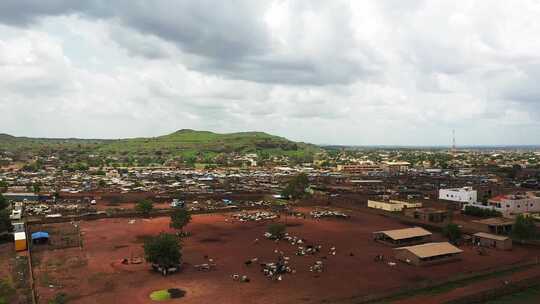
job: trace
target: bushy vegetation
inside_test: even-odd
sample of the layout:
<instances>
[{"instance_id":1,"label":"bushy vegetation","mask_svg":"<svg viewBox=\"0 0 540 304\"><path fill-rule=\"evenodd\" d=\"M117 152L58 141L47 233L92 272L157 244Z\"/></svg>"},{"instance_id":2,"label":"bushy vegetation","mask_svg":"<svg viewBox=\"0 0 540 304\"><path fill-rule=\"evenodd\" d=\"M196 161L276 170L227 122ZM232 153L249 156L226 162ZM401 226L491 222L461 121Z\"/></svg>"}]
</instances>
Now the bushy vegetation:
<instances>
[{"instance_id":1,"label":"bushy vegetation","mask_svg":"<svg viewBox=\"0 0 540 304\"><path fill-rule=\"evenodd\" d=\"M169 161L180 162L193 167L196 163L215 164L223 164L224 154L237 154L254 153L267 159L273 156L288 156L294 163L309 162L313 160L313 155L323 150L313 145L294 142L280 137L261 132L245 132L225 134L220 134L206 131L186 130L180 130L164 136L145 138L138 138L111 140L57 139L47 139L16 137L0 134L0 150L34 154L43 151L60 151L68 158L59 160L66 164L62 169L70 171L78 170L86 171L90 167L112 166L116 165L129 166L141 166L162 165ZM26 165L24 169L28 171L37 171L44 167L39 160L33 163ZM107 155L107 157L90 157L90 155Z\"/></svg>"},{"instance_id":2,"label":"bushy vegetation","mask_svg":"<svg viewBox=\"0 0 540 304\"><path fill-rule=\"evenodd\" d=\"M7 201L4 196L0 193L0 210L2 210L6 208L7 208L8 204Z\"/></svg>"},{"instance_id":3,"label":"bushy vegetation","mask_svg":"<svg viewBox=\"0 0 540 304\"><path fill-rule=\"evenodd\" d=\"M286 230L286 225L281 223L273 223L269 225L267 230L272 236L272 238L279 239L283 238L285 234Z\"/></svg>"},{"instance_id":4,"label":"bushy vegetation","mask_svg":"<svg viewBox=\"0 0 540 304\"><path fill-rule=\"evenodd\" d=\"M179 265L181 261L182 256L181 249L182 249L181 244L176 236L172 234L160 233L158 236L152 237L145 240L144 245L145 260L149 262L163 267L169 267Z\"/></svg>"},{"instance_id":5,"label":"bushy vegetation","mask_svg":"<svg viewBox=\"0 0 540 304\"><path fill-rule=\"evenodd\" d=\"M7 279L0 279L0 304L5 304L9 303L9 299L15 295L15 288L11 285L10 281L6 278Z\"/></svg>"},{"instance_id":6,"label":"bushy vegetation","mask_svg":"<svg viewBox=\"0 0 540 304\"><path fill-rule=\"evenodd\" d=\"M6 192L7 192L8 186L7 182L5 181L0 181L0 194Z\"/></svg>"},{"instance_id":7,"label":"bushy vegetation","mask_svg":"<svg viewBox=\"0 0 540 304\"><path fill-rule=\"evenodd\" d=\"M517 239L522 240L532 239L537 237L536 228L533 218L524 216L520 214L516 217L515 222L512 228L512 236Z\"/></svg>"},{"instance_id":8,"label":"bushy vegetation","mask_svg":"<svg viewBox=\"0 0 540 304\"><path fill-rule=\"evenodd\" d=\"M443 235L448 238L450 242L455 244L461 239L462 233L461 229L458 225L453 223L450 223L444 227L443 230Z\"/></svg>"},{"instance_id":9,"label":"bushy vegetation","mask_svg":"<svg viewBox=\"0 0 540 304\"><path fill-rule=\"evenodd\" d=\"M11 227L11 222L7 208L8 204L6 199L0 193L0 234L7 231L11 231L12 225Z\"/></svg>"},{"instance_id":10,"label":"bushy vegetation","mask_svg":"<svg viewBox=\"0 0 540 304\"><path fill-rule=\"evenodd\" d=\"M183 229L191 220L191 214L184 208L175 208L172 213L171 216L171 220L170 227L181 231L182 235L183 233Z\"/></svg>"},{"instance_id":11,"label":"bushy vegetation","mask_svg":"<svg viewBox=\"0 0 540 304\"><path fill-rule=\"evenodd\" d=\"M283 190L281 195L285 198L295 199L301 199L310 194L306 191L309 186L309 179L305 173L301 173L291 179Z\"/></svg>"},{"instance_id":12,"label":"bushy vegetation","mask_svg":"<svg viewBox=\"0 0 540 304\"><path fill-rule=\"evenodd\" d=\"M54 297L54 298L49 301L49 304L63 304L68 303L67 295L66 294L61 292L62 293L57 293Z\"/></svg>"},{"instance_id":13,"label":"bushy vegetation","mask_svg":"<svg viewBox=\"0 0 540 304\"><path fill-rule=\"evenodd\" d=\"M153 210L153 202L152 202L148 200L142 200L136 204L135 208L137 212L141 213L146 216Z\"/></svg>"},{"instance_id":14,"label":"bushy vegetation","mask_svg":"<svg viewBox=\"0 0 540 304\"><path fill-rule=\"evenodd\" d=\"M501 213L495 210L490 209L486 209L473 206L466 206L463 212L463 213L467 215L485 218L494 217L498 217L502 215Z\"/></svg>"}]
</instances>

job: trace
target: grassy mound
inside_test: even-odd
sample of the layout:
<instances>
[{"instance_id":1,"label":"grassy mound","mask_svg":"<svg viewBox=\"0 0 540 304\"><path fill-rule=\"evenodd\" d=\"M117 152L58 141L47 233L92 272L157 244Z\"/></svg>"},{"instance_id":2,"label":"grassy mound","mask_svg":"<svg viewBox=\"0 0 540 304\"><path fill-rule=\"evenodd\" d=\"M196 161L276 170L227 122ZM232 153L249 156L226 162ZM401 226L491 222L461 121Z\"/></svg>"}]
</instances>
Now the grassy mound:
<instances>
[{"instance_id":1,"label":"grassy mound","mask_svg":"<svg viewBox=\"0 0 540 304\"><path fill-rule=\"evenodd\" d=\"M170 300L171 298L171 296L167 289L163 289L165 290L161 290L155 291L150 294L150 298L154 301L163 301Z\"/></svg>"},{"instance_id":2,"label":"grassy mound","mask_svg":"<svg viewBox=\"0 0 540 304\"><path fill-rule=\"evenodd\" d=\"M186 292L183 290L176 288L172 288L170 289L166 289L155 291L150 294L150 298L154 301L164 301L169 300L173 298L180 298L184 296Z\"/></svg>"}]
</instances>

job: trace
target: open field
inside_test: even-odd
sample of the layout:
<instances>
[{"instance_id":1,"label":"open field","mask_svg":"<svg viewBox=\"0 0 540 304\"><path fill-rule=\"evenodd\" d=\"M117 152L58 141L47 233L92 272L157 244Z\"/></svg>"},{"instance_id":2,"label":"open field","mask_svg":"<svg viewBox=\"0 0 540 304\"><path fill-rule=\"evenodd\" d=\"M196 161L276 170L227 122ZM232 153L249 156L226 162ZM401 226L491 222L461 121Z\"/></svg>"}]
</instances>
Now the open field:
<instances>
[{"instance_id":1,"label":"open field","mask_svg":"<svg viewBox=\"0 0 540 304\"><path fill-rule=\"evenodd\" d=\"M471 247L461 246L465 250L462 261L425 267L416 267L397 262L396 266L373 261L376 254L383 254L393 262L392 248L371 241L372 231L407 227L392 219L367 213L355 212L349 220L328 219L316 220L287 217L288 231L291 235L303 238L310 244L321 244L323 248L318 256L295 256L296 247L284 241L278 243L262 238L268 223L254 222L233 222L229 215L218 214L208 215L196 215L186 229L193 234L184 241L184 271L165 277L151 271L148 263L124 265L121 260L132 256L139 257L143 256L142 243L145 237L169 230L169 218L137 219L131 225L128 219L109 219L81 222L81 228L83 248L72 248L52 251L40 250L33 254L36 285L41 304L57 294L65 292L72 303L149 303L148 295L153 291L170 288L181 288L187 292L186 297L172 302L189 303L313 303L329 302L404 287L415 283L483 270L517 262L537 256L540 252L536 249L517 247L509 252L490 250L488 256L480 256ZM263 276L258 265L245 266L244 261L258 256L260 262L276 262L275 249L285 252L297 273L284 275L283 281L273 281ZM217 269L207 272L199 272L192 266L206 262L205 256L213 258L217 265ZM318 259L325 263L325 271L317 274L308 270ZM233 274L248 275L252 282L242 283L231 280ZM328 255L328 251L334 245L338 251L335 256ZM442 240L441 236L435 235L435 240Z\"/></svg>"}]
</instances>

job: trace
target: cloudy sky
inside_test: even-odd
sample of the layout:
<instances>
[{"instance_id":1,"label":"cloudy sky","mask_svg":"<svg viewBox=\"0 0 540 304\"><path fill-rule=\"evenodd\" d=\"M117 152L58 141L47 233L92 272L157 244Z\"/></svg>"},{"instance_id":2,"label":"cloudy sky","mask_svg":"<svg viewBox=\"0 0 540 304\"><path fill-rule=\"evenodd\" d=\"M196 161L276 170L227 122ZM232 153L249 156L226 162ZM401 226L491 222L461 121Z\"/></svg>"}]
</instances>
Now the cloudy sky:
<instances>
[{"instance_id":1,"label":"cloudy sky","mask_svg":"<svg viewBox=\"0 0 540 304\"><path fill-rule=\"evenodd\" d=\"M0 0L0 132L21 136L113 138L162 135L184 128L229 132L257 130L311 143L350 144L450 145L453 128L459 144L540 144L540 0L456 1L350 0L307 1L127 0Z\"/></svg>"}]
</instances>

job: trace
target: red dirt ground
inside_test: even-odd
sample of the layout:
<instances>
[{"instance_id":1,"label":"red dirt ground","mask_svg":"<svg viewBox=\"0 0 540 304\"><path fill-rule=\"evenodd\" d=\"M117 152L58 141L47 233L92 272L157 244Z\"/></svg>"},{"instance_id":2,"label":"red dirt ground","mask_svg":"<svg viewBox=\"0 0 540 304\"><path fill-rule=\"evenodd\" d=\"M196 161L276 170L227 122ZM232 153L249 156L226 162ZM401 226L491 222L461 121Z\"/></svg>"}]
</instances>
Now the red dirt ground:
<instances>
[{"instance_id":1,"label":"red dirt ground","mask_svg":"<svg viewBox=\"0 0 540 304\"><path fill-rule=\"evenodd\" d=\"M151 271L149 264L131 265L121 265L120 259L143 255L140 236L157 234L161 231L170 231L168 217L147 220L137 219L134 224L128 224L129 219L105 219L81 223L84 248L39 252L33 256L40 262L34 269L41 304L59 292L65 292L71 297L70 303L149 303L148 294L155 290L169 288L180 288L187 291L186 297L169 302L176 303L317 303L381 292L423 280L440 279L462 273L473 272L512 263L538 255L540 251L517 247L509 252L491 250L487 256L479 256L471 247L461 246L464 251L462 261L425 267L416 267L397 262L396 266L373 262L374 255L380 254L393 258L392 249L385 245L373 242L371 238L372 231L407 227L391 219L377 215L355 212L349 220L324 219L320 220L287 218L288 232L292 235L302 237L310 243L324 245L320 256L325 256L331 246L337 247L337 255L323 259L326 271L317 275L308 270L321 257L307 256L299 257L294 254L296 247L284 242L277 243L263 238L268 223L232 222L229 214L195 215L186 230L193 234L184 242L184 269L181 273L164 277ZM298 273L285 275L283 281L272 281L263 276L258 265L245 266L244 261L257 256L260 262L274 262L276 258L275 249L283 250ZM218 269L208 272L200 272L192 268L194 264L205 263L205 254L215 259ZM239 283L231 279L232 274L249 275L251 283ZM256 238L261 240L254 244Z\"/></svg>"}]
</instances>

